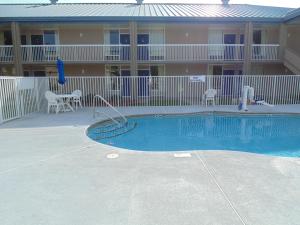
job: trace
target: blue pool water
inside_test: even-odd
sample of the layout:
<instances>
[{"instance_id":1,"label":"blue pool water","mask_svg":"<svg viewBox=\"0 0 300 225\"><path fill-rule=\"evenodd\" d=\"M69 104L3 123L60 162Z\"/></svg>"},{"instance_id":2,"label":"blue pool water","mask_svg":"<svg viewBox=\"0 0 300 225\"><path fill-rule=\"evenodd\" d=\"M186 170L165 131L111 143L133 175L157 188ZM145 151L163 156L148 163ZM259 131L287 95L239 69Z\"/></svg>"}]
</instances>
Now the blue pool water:
<instances>
[{"instance_id":1,"label":"blue pool water","mask_svg":"<svg viewBox=\"0 0 300 225\"><path fill-rule=\"evenodd\" d=\"M132 130L126 133L112 138L98 139L98 142L109 145L133 150L150 151L173 151L196 150L224 150L241 151L279 156L296 157L300 157L300 116L286 115L243 115L209 114L197 114L199 115L159 116L153 116L133 117L128 119L130 123L136 122L136 127ZM95 131L101 124L90 127L88 131L88 136L93 139L97 139L97 133Z\"/></svg>"}]
</instances>

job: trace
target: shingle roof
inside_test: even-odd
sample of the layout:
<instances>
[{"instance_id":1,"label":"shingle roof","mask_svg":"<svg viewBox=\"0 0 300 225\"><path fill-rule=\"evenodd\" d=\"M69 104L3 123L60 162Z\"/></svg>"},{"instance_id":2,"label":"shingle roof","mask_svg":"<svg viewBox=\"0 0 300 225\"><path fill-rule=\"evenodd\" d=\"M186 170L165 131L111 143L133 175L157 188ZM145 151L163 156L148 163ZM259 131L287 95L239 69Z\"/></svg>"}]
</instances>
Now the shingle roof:
<instances>
[{"instance_id":1,"label":"shingle roof","mask_svg":"<svg viewBox=\"0 0 300 225\"><path fill-rule=\"evenodd\" d=\"M209 21L225 21L261 21L276 22L284 20L285 16L295 10L290 8L250 5L231 4L226 6L221 4L157 4L140 4L104 3L69 3L67 4L0 4L0 21L122 21L126 20L149 21Z\"/></svg>"}]
</instances>

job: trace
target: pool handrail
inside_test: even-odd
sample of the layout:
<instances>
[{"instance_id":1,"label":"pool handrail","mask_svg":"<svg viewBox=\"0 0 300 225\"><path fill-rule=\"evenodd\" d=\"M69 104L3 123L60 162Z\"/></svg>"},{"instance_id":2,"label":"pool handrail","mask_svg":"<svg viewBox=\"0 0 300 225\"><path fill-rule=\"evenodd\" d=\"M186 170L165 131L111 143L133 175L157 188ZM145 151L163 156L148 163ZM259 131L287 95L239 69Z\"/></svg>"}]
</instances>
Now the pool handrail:
<instances>
[{"instance_id":1,"label":"pool handrail","mask_svg":"<svg viewBox=\"0 0 300 225\"><path fill-rule=\"evenodd\" d=\"M94 116L95 118L96 109L95 100L98 98L103 101L106 105L114 111L123 119L126 124L127 122L127 118L119 111L113 106L104 98L100 95L95 95L93 99L93 110ZM101 113L108 117L113 121L118 123L119 125L120 123L112 117L102 112Z\"/></svg>"}]
</instances>

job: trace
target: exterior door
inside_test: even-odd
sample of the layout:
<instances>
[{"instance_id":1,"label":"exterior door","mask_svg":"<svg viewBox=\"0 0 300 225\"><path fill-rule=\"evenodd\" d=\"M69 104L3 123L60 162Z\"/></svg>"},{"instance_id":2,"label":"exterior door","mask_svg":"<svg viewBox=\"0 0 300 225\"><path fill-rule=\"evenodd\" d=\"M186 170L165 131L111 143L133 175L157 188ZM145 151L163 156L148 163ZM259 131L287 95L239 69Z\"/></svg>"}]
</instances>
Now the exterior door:
<instances>
[{"instance_id":1,"label":"exterior door","mask_svg":"<svg viewBox=\"0 0 300 225\"><path fill-rule=\"evenodd\" d=\"M110 42L110 45L114 45L110 47L110 53L109 57L111 57L108 59L119 59L119 44L120 42L119 37L120 39L119 35L119 31L117 30L112 30L111 29L109 38Z\"/></svg>"},{"instance_id":2,"label":"exterior door","mask_svg":"<svg viewBox=\"0 0 300 225\"><path fill-rule=\"evenodd\" d=\"M44 59L44 55L43 48L41 47L35 47L33 48L32 49L32 56L34 61L42 61ZM31 35L31 45L43 45L43 35Z\"/></svg>"},{"instance_id":3,"label":"exterior door","mask_svg":"<svg viewBox=\"0 0 300 225\"><path fill-rule=\"evenodd\" d=\"M34 77L45 77L46 75L45 71L34 71L33 75L34 73Z\"/></svg>"},{"instance_id":4,"label":"exterior door","mask_svg":"<svg viewBox=\"0 0 300 225\"><path fill-rule=\"evenodd\" d=\"M12 45L13 44L12 41L12 35L11 31L5 31L3 32L4 36L4 45Z\"/></svg>"},{"instance_id":5,"label":"exterior door","mask_svg":"<svg viewBox=\"0 0 300 225\"><path fill-rule=\"evenodd\" d=\"M233 83L234 79L233 74L234 76L234 70L223 70L223 76L224 74L223 83L223 95L230 95L230 97L233 93Z\"/></svg>"},{"instance_id":6,"label":"exterior door","mask_svg":"<svg viewBox=\"0 0 300 225\"><path fill-rule=\"evenodd\" d=\"M256 45L261 45L262 43L262 34L261 30L257 30L253 31L253 44ZM255 56L257 56L261 55L261 47L259 46L255 46L253 50L255 52L253 52Z\"/></svg>"},{"instance_id":7,"label":"exterior door","mask_svg":"<svg viewBox=\"0 0 300 225\"><path fill-rule=\"evenodd\" d=\"M26 45L27 43L27 39L26 35L21 35L21 45Z\"/></svg>"},{"instance_id":8,"label":"exterior door","mask_svg":"<svg viewBox=\"0 0 300 225\"><path fill-rule=\"evenodd\" d=\"M120 54L121 60L129 60L130 56L130 54L129 47L127 46L122 46L121 48L121 52ZM128 34L120 34L120 44L123 45L130 45L130 35Z\"/></svg>"},{"instance_id":9,"label":"exterior door","mask_svg":"<svg viewBox=\"0 0 300 225\"><path fill-rule=\"evenodd\" d=\"M56 60L58 55L57 54L56 45L55 47L56 41L56 35L55 31L47 30L49 31L44 31L44 45L51 45L44 49L45 58L46 56L47 60Z\"/></svg>"},{"instance_id":10,"label":"exterior door","mask_svg":"<svg viewBox=\"0 0 300 225\"><path fill-rule=\"evenodd\" d=\"M21 45L26 45L27 43L27 39L26 35L21 35ZM28 59L28 53L29 52L25 51L23 53L23 58L26 62ZM25 72L24 75L25 77Z\"/></svg>"},{"instance_id":11,"label":"exterior door","mask_svg":"<svg viewBox=\"0 0 300 225\"><path fill-rule=\"evenodd\" d=\"M149 77L150 73L149 70L138 70L138 77L139 75L138 82L138 96L141 97L148 97L149 95Z\"/></svg>"},{"instance_id":12,"label":"exterior door","mask_svg":"<svg viewBox=\"0 0 300 225\"><path fill-rule=\"evenodd\" d=\"M245 48L242 47L238 49L239 58L242 59L244 59L244 50L243 49ZM240 36L240 44L243 45L244 45L245 40L245 36L246 35L242 34Z\"/></svg>"},{"instance_id":13,"label":"exterior door","mask_svg":"<svg viewBox=\"0 0 300 225\"><path fill-rule=\"evenodd\" d=\"M127 97L131 95L131 91L130 76L130 70L121 70L122 84L122 88L121 93L123 97Z\"/></svg>"},{"instance_id":14,"label":"exterior door","mask_svg":"<svg viewBox=\"0 0 300 225\"><path fill-rule=\"evenodd\" d=\"M225 60L233 60L235 57L235 46L225 46L224 59ZM236 35L234 34L224 34L224 44L229 45L234 45L236 42Z\"/></svg>"},{"instance_id":15,"label":"exterior door","mask_svg":"<svg viewBox=\"0 0 300 225\"><path fill-rule=\"evenodd\" d=\"M5 31L3 32L4 38L4 45L13 45L12 40L12 35L11 31ZM4 48L5 55L3 56L6 58L11 57L9 58L13 59L13 51L12 51L8 48Z\"/></svg>"},{"instance_id":16,"label":"exterior door","mask_svg":"<svg viewBox=\"0 0 300 225\"><path fill-rule=\"evenodd\" d=\"M137 44L140 45L146 45L146 46L139 46L138 49L137 56L138 60L149 60L149 46L148 47L147 45L149 45L149 38L149 34L138 34L137 37Z\"/></svg>"}]
</instances>

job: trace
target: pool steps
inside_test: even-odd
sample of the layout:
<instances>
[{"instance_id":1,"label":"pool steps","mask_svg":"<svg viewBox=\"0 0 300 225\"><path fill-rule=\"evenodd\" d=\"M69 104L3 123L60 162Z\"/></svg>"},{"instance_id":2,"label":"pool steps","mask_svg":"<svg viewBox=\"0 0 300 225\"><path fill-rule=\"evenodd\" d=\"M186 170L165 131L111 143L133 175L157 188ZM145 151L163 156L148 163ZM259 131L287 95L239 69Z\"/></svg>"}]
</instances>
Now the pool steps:
<instances>
[{"instance_id":1,"label":"pool steps","mask_svg":"<svg viewBox=\"0 0 300 225\"><path fill-rule=\"evenodd\" d=\"M126 133L132 130L136 127L137 124L134 122L124 122L126 123L122 123L121 126L117 124L113 123L112 123L108 126L101 126L95 129L94 136L95 134L95 139L98 140L108 138L112 138ZM106 129L107 127L111 128L107 130Z\"/></svg>"}]
</instances>

